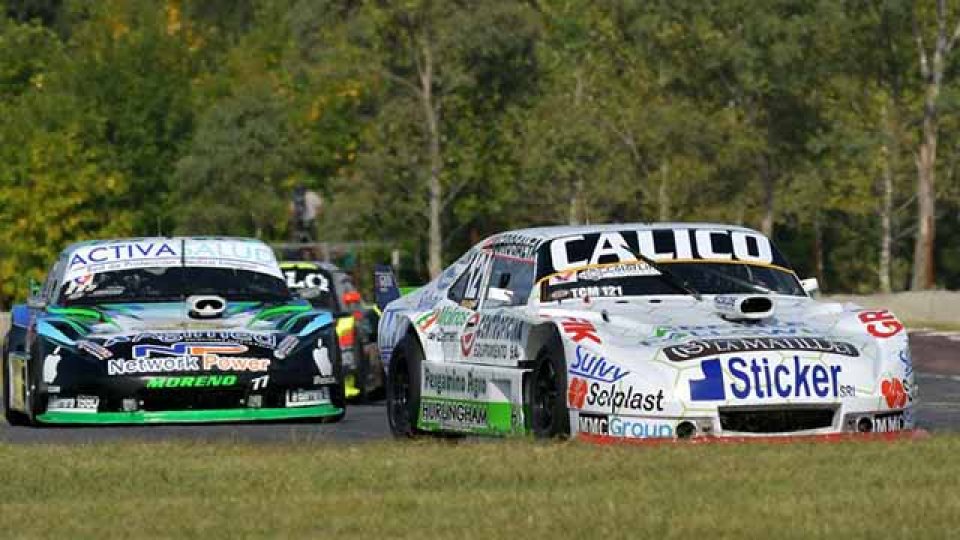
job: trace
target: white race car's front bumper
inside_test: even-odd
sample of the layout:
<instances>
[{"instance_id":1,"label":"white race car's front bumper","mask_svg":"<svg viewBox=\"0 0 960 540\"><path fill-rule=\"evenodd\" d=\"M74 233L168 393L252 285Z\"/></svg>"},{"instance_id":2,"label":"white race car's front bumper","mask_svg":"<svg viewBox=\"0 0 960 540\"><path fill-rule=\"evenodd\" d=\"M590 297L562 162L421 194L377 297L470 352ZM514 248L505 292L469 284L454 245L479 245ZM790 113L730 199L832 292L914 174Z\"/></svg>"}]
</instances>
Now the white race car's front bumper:
<instances>
[{"instance_id":1,"label":"white race car's front bumper","mask_svg":"<svg viewBox=\"0 0 960 540\"><path fill-rule=\"evenodd\" d=\"M750 438L869 433L888 433L912 430L916 425L913 405L900 409L877 408L876 400L863 400L870 403L847 402L840 404L797 404L719 407L711 413L699 412L681 416L643 416L574 410L570 412L571 432L574 436L605 437L616 439L687 439L709 437L725 437Z\"/></svg>"}]
</instances>

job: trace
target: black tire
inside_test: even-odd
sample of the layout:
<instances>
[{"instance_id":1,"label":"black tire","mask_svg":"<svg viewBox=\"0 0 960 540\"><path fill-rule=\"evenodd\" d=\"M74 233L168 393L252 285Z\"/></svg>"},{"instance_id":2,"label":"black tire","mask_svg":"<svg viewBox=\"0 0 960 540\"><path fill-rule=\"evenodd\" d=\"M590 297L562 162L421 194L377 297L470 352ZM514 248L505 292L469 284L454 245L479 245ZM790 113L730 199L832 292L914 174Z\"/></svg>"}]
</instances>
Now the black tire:
<instances>
[{"instance_id":1,"label":"black tire","mask_svg":"<svg viewBox=\"0 0 960 540\"><path fill-rule=\"evenodd\" d=\"M395 437L407 439L416 437L424 433L416 427L420 403L420 370L424 355L421 347L415 335L407 334L396 346L388 369L386 387L386 403L388 420L391 432Z\"/></svg>"},{"instance_id":2,"label":"black tire","mask_svg":"<svg viewBox=\"0 0 960 540\"><path fill-rule=\"evenodd\" d=\"M567 385L566 368L561 346L558 344L541 350L537 357L536 363L526 382L525 393L528 405L527 426L530 433L537 439L569 438L570 434L569 411L566 404L566 393Z\"/></svg>"},{"instance_id":3,"label":"black tire","mask_svg":"<svg viewBox=\"0 0 960 540\"><path fill-rule=\"evenodd\" d=\"M370 391L367 386L367 382L369 370L369 360L363 353L362 340L357 334L353 347L354 358L357 359L356 383L359 393L355 399L358 403L365 403L369 401Z\"/></svg>"},{"instance_id":4,"label":"black tire","mask_svg":"<svg viewBox=\"0 0 960 540\"><path fill-rule=\"evenodd\" d=\"M10 362L8 353L5 345L3 353L3 402L5 419L10 425L17 426L23 426L30 425L29 417L25 414L20 412L11 410L12 394L13 391L11 387L13 382L10 376Z\"/></svg>"},{"instance_id":5,"label":"black tire","mask_svg":"<svg viewBox=\"0 0 960 540\"><path fill-rule=\"evenodd\" d=\"M7 335L4 344L2 353L3 357L2 367L3 371L2 377L3 381L3 405L5 418L10 425L17 426L27 426L33 424L29 415L21 412L11 410L10 407L12 400L12 387L13 381L10 375L10 366L9 351L11 343L19 349L23 349L22 340L22 336L19 332L10 331ZM27 410L33 410L32 398L28 398L27 405ZM29 372L24 374L24 380L29 382Z\"/></svg>"},{"instance_id":6,"label":"black tire","mask_svg":"<svg viewBox=\"0 0 960 540\"><path fill-rule=\"evenodd\" d=\"M331 390L331 404L336 407L340 408L343 412L334 416L324 417L321 421L324 423L334 423L339 422L345 417L347 408L344 367L339 347L330 347L330 350L335 351L334 366L334 373L338 382ZM338 343L338 337L334 331L329 336L330 343Z\"/></svg>"}]
</instances>

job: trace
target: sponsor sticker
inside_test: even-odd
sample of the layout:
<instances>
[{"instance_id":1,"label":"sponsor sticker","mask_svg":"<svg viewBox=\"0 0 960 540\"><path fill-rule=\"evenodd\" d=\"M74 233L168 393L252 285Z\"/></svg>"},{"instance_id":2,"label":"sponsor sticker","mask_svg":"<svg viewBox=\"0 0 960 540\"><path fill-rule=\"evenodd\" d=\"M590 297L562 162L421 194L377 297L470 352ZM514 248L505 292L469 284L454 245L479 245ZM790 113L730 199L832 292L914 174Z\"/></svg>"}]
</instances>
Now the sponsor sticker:
<instances>
[{"instance_id":1,"label":"sponsor sticker","mask_svg":"<svg viewBox=\"0 0 960 540\"><path fill-rule=\"evenodd\" d=\"M424 364L423 369L423 388L432 395L439 396L467 397L475 399L487 397L488 385L487 377L471 369L466 371L431 368Z\"/></svg>"},{"instance_id":2,"label":"sponsor sticker","mask_svg":"<svg viewBox=\"0 0 960 540\"><path fill-rule=\"evenodd\" d=\"M481 430L489 428L488 411L485 404L460 401L436 401L427 399L421 401L421 408L420 421L426 423L435 423L443 427L465 430Z\"/></svg>"},{"instance_id":3,"label":"sponsor sticker","mask_svg":"<svg viewBox=\"0 0 960 540\"><path fill-rule=\"evenodd\" d=\"M892 337L903 331L904 327L902 323L892 314L887 310L868 310L859 312L858 317L861 322L869 334L880 339L884 339Z\"/></svg>"},{"instance_id":4,"label":"sponsor sticker","mask_svg":"<svg viewBox=\"0 0 960 540\"><path fill-rule=\"evenodd\" d=\"M132 375L148 373L189 372L216 370L221 371L243 371L258 372L267 370L271 361L265 358L230 356L225 355L241 354L249 350L245 345L221 343L176 343L169 345L139 344L132 347L132 359L112 359L107 361L107 375Z\"/></svg>"},{"instance_id":5,"label":"sponsor sticker","mask_svg":"<svg viewBox=\"0 0 960 540\"><path fill-rule=\"evenodd\" d=\"M777 364L761 357L734 357L723 359L715 358L701 361L700 367L704 378L689 380L691 401L764 399L834 398L853 397L857 394L854 386L841 383L842 365L830 365L804 360L795 355L792 360Z\"/></svg>"},{"instance_id":6,"label":"sponsor sticker","mask_svg":"<svg viewBox=\"0 0 960 540\"><path fill-rule=\"evenodd\" d=\"M779 337L716 338L695 340L679 345L668 346L662 350L670 361L682 361L728 353L788 350L826 353L852 357L860 356L858 349L851 343L816 337Z\"/></svg>"},{"instance_id":7,"label":"sponsor sticker","mask_svg":"<svg viewBox=\"0 0 960 540\"><path fill-rule=\"evenodd\" d=\"M704 260L730 260L765 264L778 263L770 241L762 235L749 231L714 229L669 229L609 232L575 235L555 239L549 243L550 262L553 272L560 272L583 266L617 262L624 263L636 262L635 251L655 261L699 259Z\"/></svg>"},{"instance_id":8,"label":"sponsor sticker","mask_svg":"<svg viewBox=\"0 0 960 540\"><path fill-rule=\"evenodd\" d=\"M582 346L578 345L575 350L575 357L573 362L569 368L569 373L584 378L609 383L616 383L631 372L599 355L590 351Z\"/></svg>"},{"instance_id":9,"label":"sponsor sticker","mask_svg":"<svg viewBox=\"0 0 960 540\"><path fill-rule=\"evenodd\" d=\"M151 389L192 388L227 387L236 385L238 378L236 375L204 375L202 376L158 377L152 377L148 379L146 388Z\"/></svg>"},{"instance_id":10,"label":"sponsor sticker","mask_svg":"<svg viewBox=\"0 0 960 540\"><path fill-rule=\"evenodd\" d=\"M622 411L650 412L654 411L661 412L665 409L663 405L664 395L662 388L655 393L639 391L632 385L626 388L613 384L606 384L594 381L590 382L578 377L573 377L568 387L568 401L571 407L582 409L586 407L609 410L612 415Z\"/></svg>"},{"instance_id":11,"label":"sponsor sticker","mask_svg":"<svg viewBox=\"0 0 960 540\"><path fill-rule=\"evenodd\" d=\"M874 418L874 432L884 433L891 432L903 431L907 426L906 418L903 412L896 412L876 415Z\"/></svg>"},{"instance_id":12,"label":"sponsor sticker","mask_svg":"<svg viewBox=\"0 0 960 540\"><path fill-rule=\"evenodd\" d=\"M601 415L585 413L580 413L578 421L579 432L589 434L615 437L640 439L645 438L674 438L674 427L672 423L650 418L625 417L614 415Z\"/></svg>"}]
</instances>

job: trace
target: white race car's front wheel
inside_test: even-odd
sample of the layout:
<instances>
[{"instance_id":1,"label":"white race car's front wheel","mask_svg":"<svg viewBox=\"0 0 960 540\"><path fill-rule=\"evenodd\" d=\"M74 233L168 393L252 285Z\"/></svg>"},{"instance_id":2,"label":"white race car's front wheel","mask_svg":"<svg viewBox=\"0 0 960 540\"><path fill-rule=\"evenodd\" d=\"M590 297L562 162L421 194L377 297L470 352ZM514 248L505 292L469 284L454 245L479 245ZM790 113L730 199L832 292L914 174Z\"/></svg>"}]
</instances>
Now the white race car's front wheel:
<instances>
[{"instance_id":1,"label":"white race car's front wheel","mask_svg":"<svg viewBox=\"0 0 960 540\"><path fill-rule=\"evenodd\" d=\"M538 356L535 367L527 382L527 394L530 412L529 419L529 430L537 438L567 438L570 434L569 411L566 405L566 395L567 379L561 347L549 347L542 350Z\"/></svg>"}]
</instances>

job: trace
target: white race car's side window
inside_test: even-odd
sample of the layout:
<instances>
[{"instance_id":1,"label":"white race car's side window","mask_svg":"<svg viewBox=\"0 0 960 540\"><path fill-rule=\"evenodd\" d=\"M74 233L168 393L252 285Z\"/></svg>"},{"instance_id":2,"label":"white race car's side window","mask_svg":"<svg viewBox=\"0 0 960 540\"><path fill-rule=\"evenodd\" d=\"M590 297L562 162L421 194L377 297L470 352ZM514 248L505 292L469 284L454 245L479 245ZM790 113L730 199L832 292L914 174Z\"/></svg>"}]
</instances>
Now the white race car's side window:
<instances>
[{"instance_id":1,"label":"white race car's side window","mask_svg":"<svg viewBox=\"0 0 960 540\"><path fill-rule=\"evenodd\" d=\"M480 295L483 282L489 268L491 259L490 253L477 250L473 255L467 266L467 270L463 273L453 285L449 291L448 298L453 301L466 307L475 308L481 295Z\"/></svg>"}]
</instances>

